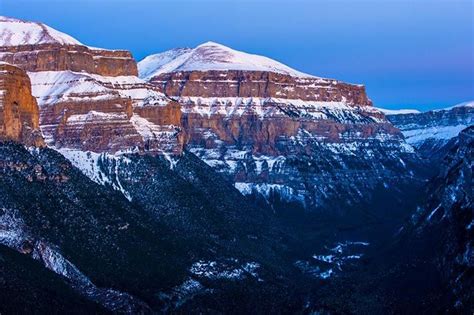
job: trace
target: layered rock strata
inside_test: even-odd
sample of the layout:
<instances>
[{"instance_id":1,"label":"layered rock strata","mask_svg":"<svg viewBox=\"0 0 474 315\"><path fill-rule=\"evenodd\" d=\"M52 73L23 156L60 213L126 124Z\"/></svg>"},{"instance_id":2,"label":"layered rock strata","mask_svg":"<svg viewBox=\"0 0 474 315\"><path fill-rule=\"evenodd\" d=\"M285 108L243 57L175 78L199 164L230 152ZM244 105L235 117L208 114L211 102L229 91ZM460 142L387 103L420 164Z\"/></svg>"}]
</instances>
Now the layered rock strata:
<instances>
[{"instance_id":1,"label":"layered rock strata","mask_svg":"<svg viewBox=\"0 0 474 315\"><path fill-rule=\"evenodd\" d=\"M135 150L152 153L175 154L179 155L183 150L184 138L180 124L181 112L175 103L168 99L153 86L137 78L137 65L129 51L106 50L86 46L70 36L43 24L4 17L0 17L0 60L5 60L27 71L31 79L34 95L40 107L40 126L48 145L58 148L66 148L98 152L114 152Z\"/></svg>"},{"instance_id":2,"label":"layered rock strata","mask_svg":"<svg viewBox=\"0 0 474 315\"><path fill-rule=\"evenodd\" d=\"M70 36L43 24L4 17L0 17L0 60L17 65L27 71L62 71L67 70L97 74L108 76L137 75L137 65L130 52L123 50L108 50L86 46Z\"/></svg>"},{"instance_id":3,"label":"layered rock strata","mask_svg":"<svg viewBox=\"0 0 474 315\"><path fill-rule=\"evenodd\" d=\"M30 79L24 71L12 65L6 63L0 62L0 139L5 140L11 140L23 143L27 145L34 145L39 146L43 144L43 140L39 128L39 109L35 98L32 96Z\"/></svg>"},{"instance_id":4,"label":"layered rock strata","mask_svg":"<svg viewBox=\"0 0 474 315\"><path fill-rule=\"evenodd\" d=\"M379 184L388 187L402 178L408 179L412 177L406 164L414 157L412 148L404 143L402 135L371 102L366 93L364 86L349 84L335 80L316 77L299 72L268 58L239 52L216 43L206 43L193 49L178 49L147 57L139 63L140 76L153 84L167 96L180 103L183 114L183 124L189 149L218 170L226 174L244 194L262 195L272 204L272 198L301 202L305 207L324 207L325 203L344 192L346 198L337 198L353 201L362 199Z\"/></svg>"},{"instance_id":5,"label":"layered rock strata","mask_svg":"<svg viewBox=\"0 0 474 315\"><path fill-rule=\"evenodd\" d=\"M133 76L107 77L69 71L53 71L49 72L29 72L33 85L33 93L38 100L41 110L41 128L48 144L60 148L67 148L98 152L113 152L132 150L180 154L183 146L183 139L180 127L181 112L175 103L165 97L150 85Z\"/></svg>"}]
</instances>

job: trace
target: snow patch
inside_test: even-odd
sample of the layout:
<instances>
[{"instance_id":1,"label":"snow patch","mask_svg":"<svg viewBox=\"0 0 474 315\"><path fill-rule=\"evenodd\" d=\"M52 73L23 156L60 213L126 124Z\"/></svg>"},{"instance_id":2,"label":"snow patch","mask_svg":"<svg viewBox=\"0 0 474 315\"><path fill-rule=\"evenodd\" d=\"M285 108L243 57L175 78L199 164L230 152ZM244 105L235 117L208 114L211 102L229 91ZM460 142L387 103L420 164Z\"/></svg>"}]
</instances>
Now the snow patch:
<instances>
[{"instance_id":1,"label":"snow patch","mask_svg":"<svg viewBox=\"0 0 474 315\"><path fill-rule=\"evenodd\" d=\"M461 125L447 126L437 126L425 128L416 129L401 131L405 137L408 144L415 145L423 142L429 139L443 140L447 140L451 139L455 137L464 129L468 127L468 125L460 124Z\"/></svg>"},{"instance_id":2,"label":"snow patch","mask_svg":"<svg viewBox=\"0 0 474 315\"><path fill-rule=\"evenodd\" d=\"M241 280L245 278L250 275L255 278L260 279L257 271L260 267L260 264L253 262L248 262L240 265L238 259L228 259L220 262L214 261L207 261L201 260L195 263L191 266L190 271L194 276L207 278L213 280L219 280L223 279L230 280Z\"/></svg>"},{"instance_id":3,"label":"snow patch","mask_svg":"<svg viewBox=\"0 0 474 315\"><path fill-rule=\"evenodd\" d=\"M18 211L15 209L0 208L0 243L13 249L20 250L24 241L29 237L29 233L27 231L27 227L20 215Z\"/></svg>"},{"instance_id":4,"label":"snow patch","mask_svg":"<svg viewBox=\"0 0 474 315\"><path fill-rule=\"evenodd\" d=\"M365 247L371 245L367 242L353 241L346 241L337 243L331 247L325 247L328 253L315 255L312 256L313 260L311 261L304 261L302 260L296 261L294 265L304 273L309 275L312 277L322 279L327 279L342 271L344 266L345 265L361 258L363 254L359 252Z\"/></svg>"},{"instance_id":5,"label":"snow patch","mask_svg":"<svg viewBox=\"0 0 474 315\"><path fill-rule=\"evenodd\" d=\"M266 199L270 197L271 193L277 193L283 200L288 201L296 201L304 204L305 198L303 194L297 191L291 187L286 185L279 184L259 183L254 183L236 182L234 185L235 188L241 192L241 194L245 196L254 194L261 195Z\"/></svg>"},{"instance_id":6,"label":"snow patch","mask_svg":"<svg viewBox=\"0 0 474 315\"><path fill-rule=\"evenodd\" d=\"M98 153L65 148L55 149L62 154L67 159L85 175L95 182L101 185L111 185L114 189L119 191L131 202L131 195L123 187L120 181L118 173L118 168L121 163L125 163L127 164L131 162L128 158L119 153L114 155L106 153ZM106 170L104 164L111 165ZM115 163L103 163L112 161Z\"/></svg>"}]
</instances>

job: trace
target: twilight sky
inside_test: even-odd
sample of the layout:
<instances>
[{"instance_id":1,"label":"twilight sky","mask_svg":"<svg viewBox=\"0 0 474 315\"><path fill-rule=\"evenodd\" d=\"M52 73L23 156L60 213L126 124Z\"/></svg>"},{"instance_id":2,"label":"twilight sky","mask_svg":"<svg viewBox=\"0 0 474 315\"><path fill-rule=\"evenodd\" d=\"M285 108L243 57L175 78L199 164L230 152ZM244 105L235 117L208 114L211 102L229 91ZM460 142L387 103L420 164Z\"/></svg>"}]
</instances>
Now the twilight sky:
<instances>
[{"instance_id":1,"label":"twilight sky","mask_svg":"<svg viewBox=\"0 0 474 315\"><path fill-rule=\"evenodd\" d=\"M43 22L74 37L88 45L107 48L121 48L131 50L138 61L147 55L176 47L192 47L210 40L247 52L265 55L304 72L366 85L369 95L377 106L388 108L417 108L423 110L448 106L468 100L474 100L474 6L471 0L239 0L0 0L0 14L13 17Z\"/></svg>"}]
</instances>

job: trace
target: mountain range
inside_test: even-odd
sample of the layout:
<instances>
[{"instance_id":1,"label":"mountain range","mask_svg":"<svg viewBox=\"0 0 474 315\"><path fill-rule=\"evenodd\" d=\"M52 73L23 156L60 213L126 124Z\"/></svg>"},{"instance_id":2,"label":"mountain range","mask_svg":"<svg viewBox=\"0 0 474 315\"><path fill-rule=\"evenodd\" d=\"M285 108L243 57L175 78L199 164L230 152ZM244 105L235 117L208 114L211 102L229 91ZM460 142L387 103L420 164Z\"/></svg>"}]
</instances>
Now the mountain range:
<instances>
[{"instance_id":1,"label":"mountain range","mask_svg":"<svg viewBox=\"0 0 474 315\"><path fill-rule=\"evenodd\" d=\"M0 16L0 220L0 261L1 313L57 312L194 313L278 313L455 312L472 312L474 301L469 289L473 282L472 129L474 118L473 102L468 102L446 109L426 112L381 110L373 105L364 86L306 74L266 57L248 54L210 41L194 48L180 48L149 56L137 63L129 51L94 48L44 24ZM433 281L419 284L420 277L434 275ZM418 288L404 293L403 284Z\"/></svg>"}]
</instances>

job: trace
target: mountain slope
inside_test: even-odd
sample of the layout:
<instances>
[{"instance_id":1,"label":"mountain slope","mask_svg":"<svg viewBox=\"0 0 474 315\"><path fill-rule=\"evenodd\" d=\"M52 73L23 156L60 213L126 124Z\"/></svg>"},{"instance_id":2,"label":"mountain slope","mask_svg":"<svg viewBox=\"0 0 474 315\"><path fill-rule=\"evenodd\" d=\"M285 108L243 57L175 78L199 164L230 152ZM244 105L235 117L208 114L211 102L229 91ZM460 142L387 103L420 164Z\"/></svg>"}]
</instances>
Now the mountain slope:
<instances>
[{"instance_id":1,"label":"mountain slope","mask_svg":"<svg viewBox=\"0 0 474 315\"><path fill-rule=\"evenodd\" d=\"M0 244L0 285L2 289L2 293L0 296L0 311L5 314L25 314L34 310L39 313L47 313L70 312L77 314L89 313L93 313L97 314L106 313L106 310L82 297L78 293L73 291L59 276L41 266L41 264Z\"/></svg>"},{"instance_id":2,"label":"mountain slope","mask_svg":"<svg viewBox=\"0 0 474 315\"><path fill-rule=\"evenodd\" d=\"M422 237L432 237L442 245L440 250L434 254L434 258L440 271L443 275L448 290L447 294L451 294L455 298L451 302L450 308L466 310L472 310L474 303L474 295L471 289L474 284L474 125L461 132L449 145L448 155L444 158L440 173L431 183L429 189L430 195L428 200L423 206L412 218L413 229Z\"/></svg>"},{"instance_id":3,"label":"mountain slope","mask_svg":"<svg viewBox=\"0 0 474 315\"><path fill-rule=\"evenodd\" d=\"M133 312L144 311L177 310L200 298L220 299L222 310L236 302L232 291L242 291L240 296L265 296L266 302L261 308L284 307L280 302L287 298L288 278L293 272L291 262L284 258L286 250L279 241L284 235L266 212L251 205L226 181L213 176L209 168L197 158L185 155L175 166L176 171L170 169L170 163L164 158L131 154L115 160L101 160L100 165L110 184L100 185L92 182L58 153L49 149L27 151L19 144L5 143L0 148L0 200L2 204L0 215L0 243L27 255L40 262L47 268L65 277L66 283L83 296L111 310ZM121 193L112 189L113 183L118 183L124 189ZM249 302L241 307L255 307ZM128 191L131 202L123 195ZM279 276L287 280L275 281Z\"/></svg>"},{"instance_id":4,"label":"mountain slope","mask_svg":"<svg viewBox=\"0 0 474 315\"><path fill-rule=\"evenodd\" d=\"M403 142L401 133L386 120L382 112L373 107L363 86L350 84L335 80L304 75L267 58L255 57L215 43L205 43L193 49L179 49L148 57L139 63L140 74L166 95L181 104L182 122L188 149L214 168L228 177L242 193L263 201L271 206L288 203L293 205L284 208L291 209L295 206L310 210L327 208L332 204L334 212L341 212L362 201L371 200L374 191L381 186L390 187L392 179L403 186L414 179L413 173L417 158L412 149Z\"/></svg>"},{"instance_id":5,"label":"mountain slope","mask_svg":"<svg viewBox=\"0 0 474 315\"><path fill-rule=\"evenodd\" d=\"M63 71L43 71L41 72L29 72L32 84L32 92L38 101L41 110L40 123L42 131L49 145L59 148L66 148L88 150L99 152L112 152L136 149L143 151L172 153L179 154L182 149L182 143L179 127L181 114L174 104L152 86L134 76L128 76L108 77L81 72Z\"/></svg>"},{"instance_id":6,"label":"mountain slope","mask_svg":"<svg viewBox=\"0 0 474 315\"><path fill-rule=\"evenodd\" d=\"M397 127L401 130L405 137L406 141L417 149L417 152L426 158L441 158L447 153L443 148L450 139L454 138L458 135L460 131L474 124L474 102L466 102L452 107L420 113L408 113L388 114L387 118Z\"/></svg>"},{"instance_id":7,"label":"mountain slope","mask_svg":"<svg viewBox=\"0 0 474 315\"><path fill-rule=\"evenodd\" d=\"M470 127L464 130L450 142L448 152L442 160L438 175L430 180L426 188L426 198L420 202L417 211L413 213L392 239L366 258L363 264L347 272L321 291L316 293L316 309L326 309L334 312L367 313L421 313L425 314L440 313L467 314L472 312L474 305L472 287L474 279L473 232L474 207L473 200L473 170L474 127Z\"/></svg>"}]
</instances>

